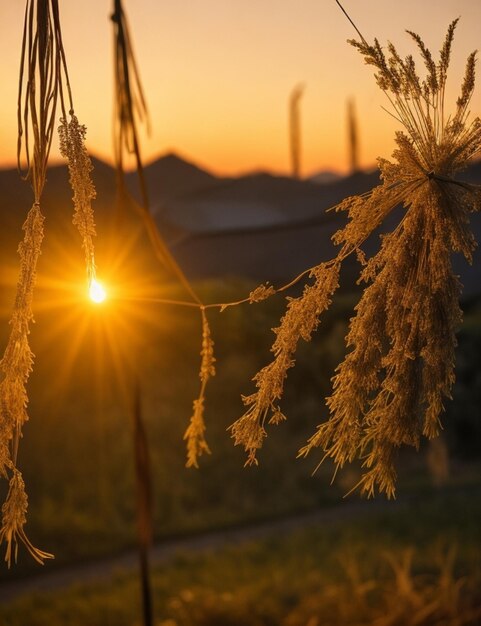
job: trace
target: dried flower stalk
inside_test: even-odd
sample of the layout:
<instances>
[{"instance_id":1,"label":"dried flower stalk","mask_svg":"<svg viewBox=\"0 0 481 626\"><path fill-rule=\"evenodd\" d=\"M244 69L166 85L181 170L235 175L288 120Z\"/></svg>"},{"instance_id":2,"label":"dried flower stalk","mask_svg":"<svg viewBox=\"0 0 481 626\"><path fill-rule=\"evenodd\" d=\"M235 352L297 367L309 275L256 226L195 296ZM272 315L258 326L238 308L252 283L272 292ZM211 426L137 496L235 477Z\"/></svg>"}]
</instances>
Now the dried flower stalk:
<instances>
[{"instance_id":1,"label":"dried flower stalk","mask_svg":"<svg viewBox=\"0 0 481 626\"><path fill-rule=\"evenodd\" d=\"M43 564L44 560L50 558L54 558L52 554L43 551L33 546L26 535L24 530L24 526L26 522L26 514L28 506L28 499L25 490L25 485L21 473L14 467L12 478L10 479L7 497L2 507L2 526L0 530L0 542L6 541L7 546L5 560L10 568L12 558L16 563L18 555L18 544L20 540L27 549L30 554L39 564Z\"/></svg>"},{"instance_id":2,"label":"dried flower stalk","mask_svg":"<svg viewBox=\"0 0 481 626\"><path fill-rule=\"evenodd\" d=\"M475 242L469 224L469 213L481 209L481 192L479 187L460 182L453 177L481 150L481 119L469 120L469 105L475 85L475 52L468 57L461 93L452 116L446 118L444 99L452 43L457 19L449 27L437 63L418 35L408 31L418 48L427 70L426 79L420 79L412 55L402 59L393 45L389 43L387 55L377 40L370 46L359 32L362 41L350 41L376 69L376 81L387 96L403 131L396 134L396 147L392 161L379 159L382 183L368 194L348 198L334 208L348 212L349 223L332 238L342 249L329 267L338 267L349 254L356 253L364 266L359 280L367 284L351 323L346 345L351 348L333 379L333 394L326 400L331 414L299 453L304 456L317 446L340 467L357 458L363 459L364 473L358 487L370 497L378 490L393 497L395 489L395 454L400 445L418 446L422 436L433 437L439 433L439 418L454 381L455 332L461 321L459 302L461 287L451 265L452 252L459 252L471 263ZM259 391L244 400L251 408L231 428L236 444L244 444L252 463L265 435L264 422L269 409L276 417L287 370L294 362L292 357L305 315L304 302L311 298L310 309L318 315L327 308L337 280L331 274L331 280L306 289L301 298L290 302L273 349L277 358L254 377ZM396 229L383 237L379 252L367 261L361 246L392 210L401 203L405 211ZM313 318L308 317L306 339L310 337Z\"/></svg>"},{"instance_id":3,"label":"dried flower stalk","mask_svg":"<svg viewBox=\"0 0 481 626\"><path fill-rule=\"evenodd\" d=\"M38 204L34 204L30 211L23 226L24 238L19 246L20 264L20 275L13 314L10 322L11 330L7 346L0 364L2 379L0 386L1 409L0 418L0 473L7 478L7 470L13 468L23 425L28 419L26 408L28 401L26 385L33 363L33 356L28 341L29 327L33 319L32 304L36 273L37 258L40 254L43 235L43 218ZM11 443L12 452L8 449Z\"/></svg>"},{"instance_id":4,"label":"dried flower stalk","mask_svg":"<svg viewBox=\"0 0 481 626\"><path fill-rule=\"evenodd\" d=\"M28 399L26 386L33 364L33 357L28 338L33 320L32 304L38 258L41 252L44 219L40 210L40 202L45 183L48 160L59 104L62 112L61 144L69 161L70 178L74 188L75 214L74 220L81 234L87 259L87 272L90 280L93 276L95 267L92 237L94 230L90 201L95 195L89 176L91 166L83 144L85 129L78 125L74 112L61 33L58 0L27 0L21 58L18 103L18 164L20 169L23 154L26 164L24 178L31 183L34 196L34 202L23 227L25 237L19 246L20 274L11 322L10 335L3 358L0 362L0 472L10 485L7 499L2 508L2 524L0 530L0 543L5 541L7 546L5 559L10 567L12 558L17 556L19 540L23 543L32 556L40 563L53 556L34 547L26 536L24 529L28 501L22 476L17 466L18 447L23 425L28 419L27 409ZM68 95L70 123L66 123L65 88Z\"/></svg>"},{"instance_id":5,"label":"dried flower stalk","mask_svg":"<svg viewBox=\"0 0 481 626\"><path fill-rule=\"evenodd\" d=\"M92 202L96 196L96 191L91 176L93 168L90 157L85 146L86 127L79 124L77 117L71 113L69 122L64 116L59 127L60 149L62 156L67 159L70 185L73 191L74 214L73 221L78 230L82 240L82 245L85 255L88 284L90 285L96 276L94 243L93 242L96 233Z\"/></svg>"},{"instance_id":6,"label":"dried flower stalk","mask_svg":"<svg viewBox=\"0 0 481 626\"><path fill-rule=\"evenodd\" d=\"M194 411L184 437L187 443L187 467L198 467L198 458L203 452L210 452L204 437L205 430L204 415L205 391L208 379L216 373L214 369L213 344L204 305L166 245L152 216L141 154L138 127L145 122L149 131L149 114L132 45L128 22L121 0L114 0L114 10L112 16L114 31L115 110L114 137L114 148L118 187L120 200L129 193L125 183L124 161L125 153L134 155L142 201L140 205L131 198L128 204L134 207L143 222L154 252L162 266L166 268L181 284L190 298L192 304L200 309L202 322L203 334L200 371L201 385L200 394L194 402Z\"/></svg>"},{"instance_id":7,"label":"dried flower stalk","mask_svg":"<svg viewBox=\"0 0 481 626\"><path fill-rule=\"evenodd\" d=\"M275 356L274 360L255 375L254 380L258 391L249 396L243 397L244 404L249 407L245 414L230 427L236 445L243 445L248 455L246 464L257 464L256 452L261 446L266 435L265 424L267 417L271 414L269 424L278 424L285 419L278 405L281 398L288 369L295 365L294 356L300 338L309 342L319 323L319 316L330 306L332 293L338 288L339 264L335 262L320 265L310 271L310 276L315 279L313 284L305 287L302 295L297 298L289 298L287 309L279 327L275 329L276 339L271 349Z\"/></svg>"},{"instance_id":8,"label":"dried flower stalk","mask_svg":"<svg viewBox=\"0 0 481 626\"><path fill-rule=\"evenodd\" d=\"M204 308L201 309L202 321L202 338L201 365L199 374L201 382L200 394L193 404L193 413L188 427L185 432L184 436L187 446L187 458L186 467L198 467L198 458L205 453L210 454L210 450L205 438L204 404L205 400L205 390L208 380L215 375L215 370L214 343L211 337L210 329Z\"/></svg>"}]
</instances>

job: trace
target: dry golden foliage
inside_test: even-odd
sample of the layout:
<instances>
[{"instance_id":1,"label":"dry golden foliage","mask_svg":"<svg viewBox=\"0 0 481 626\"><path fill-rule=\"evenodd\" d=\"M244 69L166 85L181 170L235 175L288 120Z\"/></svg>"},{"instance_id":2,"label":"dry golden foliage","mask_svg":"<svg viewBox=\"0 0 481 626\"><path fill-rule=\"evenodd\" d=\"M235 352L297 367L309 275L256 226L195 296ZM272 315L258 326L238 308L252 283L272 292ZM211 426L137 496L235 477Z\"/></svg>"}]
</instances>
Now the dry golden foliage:
<instances>
[{"instance_id":1,"label":"dry golden foliage","mask_svg":"<svg viewBox=\"0 0 481 626\"><path fill-rule=\"evenodd\" d=\"M5 541L7 545L5 559L10 567L13 552L17 556L19 539L34 558L41 563L43 558L52 558L52 555L35 548L27 538L23 529L25 523L28 503L21 474L17 467L17 453L23 425L28 419L27 409L28 397L26 386L33 364L34 356L29 345L30 325L33 321L32 304L38 258L41 252L41 245L43 238L43 216L37 201L30 210L23 226L24 237L18 248L20 259L20 273L13 313L10 323L11 327L9 339L0 366L1 377L0 388L0 472L6 480L11 475L9 492L2 508L2 523L0 531L0 543Z\"/></svg>"},{"instance_id":2,"label":"dry golden foliage","mask_svg":"<svg viewBox=\"0 0 481 626\"><path fill-rule=\"evenodd\" d=\"M95 257L93 239L96 233L92 203L96 196L96 191L91 176L93 168L91 160L85 146L86 127L79 124L77 117L73 113L68 121L63 117L59 126L60 148L62 156L67 159L70 185L73 191L74 214L73 221L79 232L82 240L82 245L85 255L88 285L95 279Z\"/></svg>"},{"instance_id":3,"label":"dry golden foliage","mask_svg":"<svg viewBox=\"0 0 481 626\"><path fill-rule=\"evenodd\" d=\"M276 291L272 285L267 285L261 284L249 294L249 301L251 304L260 302L268 298L276 293Z\"/></svg>"},{"instance_id":4,"label":"dry golden foliage","mask_svg":"<svg viewBox=\"0 0 481 626\"><path fill-rule=\"evenodd\" d=\"M28 342L29 326L33 320L32 303L37 263L43 237L43 217L36 202L32 207L23 226L24 238L19 246L20 264L20 275L13 314L10 322L11 330L7 346L0 364L1 379L0 387L0 472L6 480L11 475L7 498L2 507L2 523L0 531L0 543L4 541L7 545L5 559L10 568L13 552L16 560L18 549L18 540L22 541L34 558L39 562L50 555L34 548L26 536L23 527L25 523L28 503L21 474L16 467L18 447L23 425L28 419L27 409L28 399L26 384L33 365L33 356Z\"/></svg>"},{"instance_id":5,"label":"dry golden foliage","mask_svg":"<svg viewBox=\"0 0 481 626\"><path fill-rule=\"evenodd\" d=\"M144 176L143 165L140 150L140 143L138 133L138 124L145 122L149 128L149 114L132 45L127 18L122 5L122 0L114 0L114 11L111 17L114 31L114 72L115 86L114 141L115 161L119 178L122 186L124 182L124 158L125 152L135 156L137 175L138 175L143 208L148 210L149 204L148 194Z\"/></svg>"},{"instance_id":6,"label":"dry golden foliage","mask_svg":"<svg viewBox=\"0 0 481 626\"><path fill-rule=\"evenodd\" d=\"M439 433L439 417L454 380L455 332L462 319L458 303L461 287L452 269L451 258L453 252L461 253L471 263L475 243L469 224L469 214L481 208L481 192L479 187L457 181L454 177L481 149L481 119L470 121L468 107L474 88L475 52L468 57L461 93L453 116L445 117L444 93L456 20L450 25L437 64L418 35L407 31L417 45L427 69L426 79L420 80L412 55L402 59L390 43L387 55L377 40L371 46L364 40L351 42L376 69L376 81L388 97L394 113L404 130L396 134L396 147L392 161L379 159L382 183L368 194L348 198L334 208L348 212L348 224L333 236L333 241L342 248L332 263L320 266L324 273L300 298L290 301L273 347L276 359L254 377L259 391L243 400L251 407L231 428L235 443L245 445L249 463L256 462L255 455L265 436L264 421L269 410L277 413L287 369L294 364L293 356L299 336L308 340L337 285L339 266L348 255L356 252L363 267L359 281L367 284L351 323L346 345L351 348L333 379L333 394L326 400L331 414L298 454L303 456L317 446L340 467L357 458L363 459L364 474L358 486L371 497L377 489L391 497L395 490L395 453L402 444L418 447L422 435L431 438ZM404 212L399 224L391 233L383 236L379 252L368 261L360 247L393 209L401 203Z\"/></svg>"},{"instance_id":7,"label":"dry golden foliage","mask_svg":"<svg viewBox=\"0 0 481 626\"><path fill-rule=\"evenodd\" d=\"M32 304L37 262L43 237L43 218L39 205L35 203L31 209L23 226L24 238L18 249L20 257L20 272L14 309L10 323L11 327L9 339L0 366L2 377L0 385L0 472L6 479L8 475L7 470L12 470L15 466L18 446L22 431L23 424L29 419L26 410L28 402L26 384L33 365L33 356L28 342L29 326L33 319Z\"/></svg>"},{"instance_id":8,"label":"dry golden foliage","mask_svg":"<svg viewBox=\"0 0 481 626\"><path fill-rule=\"evenodd\" d=\"M244 404L250 407L245 414L230 427L236 445L243 445L248 455L247 464L257 463L256 454L266 436L265 423L269 412L271 416L269 423L277 424L286 419L276 403L281 399L287 371L295 364L293 356L300 338L309 341L319 322L319 317L330 305L332 295L338 286L339 264L335 263L322 264L312 269L310 275L314 280L313 284L305 287L302 295L297 298L289 298L287 309L279 327L273 330L277 336L271 350L276 358L253 377L258 391L249 396L243 398Z\"/></svg>"},{"instance_id":9,"label":"dry golden foliage","mask_svg":"<svg viewBox=\"0 0 481 626\"><path fill-rule=\"evenodd\" d=\"M204 418L205 390L208 379L214 374L213 344L204 305L167 247L150 212L148 192L145 180L138 131L139 124L146 123L149 128L149 114L133 49L128 22L121 0L114 0L114 11L112 17L114 32L115 111L114 138L115 158L120 199L128 193L125 183L124 162L125 152L135 157L136 167L142 200L141 205L132 200L129 205L134 206L143 222L154 252L162 266L170 272L184 288L192 302L177 303L200 308L202 318L203 340L200 371L201 387L199 396L194 402L194 411L184 437L187 443L187 467L198 467L198 457L209 450L204 436L205 428Z\"/></svg>"},{"instance_id":10,"label":"dry golden foliage","mask_svg":"<svg viewBox=\"0 0 481 626\"><path fill-rule=\"evenodd\" d=\"M33 356L28 340L30 325L33 321L32 304L38 258L41 252L44 219L40 210L40 202L45 183L48 160L59 104L63 114L60 132L62 150L69 160L70 179L74 190L75 213L74 220L81 234L87 260L87 273L90 281L95 271L92 237L95 231L90 203L95 193L90 177L91 165L83 143L85 130L78 122L74 114L60 25L58 0L27 0L22 46L18 103L18 163L20 169L23 152L26 163L26 178L31 184L34 196L34 203L23 226L24 238L19 246L20 272L12 317L10 335L0 367L0 472L10 485L7 499L2 508L2 525L0 531L0 543L6 541L6 560L10 567L12 556L17 554L18 540L22 542L33 557L40 563L53 556L35 548L26 536L23 527L26 521L27 501L23 479L17 465L18 447L23 425L28 419L27 410L28 398L26 386L33 364ZM68 94L70 121L67 125L64 87Z\"/></svg>"},{"instance_id":11,"label":"dry golden foliage","mask_svg":"<svg viewBox=\"0 0 481 626\"><path fill-rule=\"evenodd\" d=\"M210 449L205 438L204 403L204 397L203 395L193 401L193 414L191 417L189 425L186 430L184 436L184 440L186 441L187 455L186 467L192 467L199 468L198 459L203 453L210 454Z\"/></svg>"},{"instance_id":12,"label":"dry golden foliage","mask_svg":"<svg viewBox=\"0 0 481 626\"><path fill-rule=\"evenodd\" d=\"M204 406L205 396L205 390L208 380L215 375L215 370L214 343L212 339L208 322L204 309L201 309L202 319L202 338L201 365L199 374L201 381L201 386L199 397L193 402L193 413L189 425L184 434L184 439L187 443L187 458L186 467L198 467L198 458L205 453L210 454L210 450L205 438Z\"/></svg>"},{"instance_id":13,"label":"dry golden foliage","mask_svg":"<svg viewBox=\"0 0 481 626\"><path fill-rule=\"evenodd\" d=\"M26 514L28 506L28 499L25 490L25 486L21 473L14 467L12 477L9 483L9 488L6 500L2 506L2 526L0 530L0 542L6 541L7 546L5 560L10 568L12 557L16 563L18 552L18 542L21 541L25 546L32 557L41 565L46 558L54 558L52 554L45 552L34 547L26 535L24 530L24 526L26 522Z\"/></svg>"}]
</instances>

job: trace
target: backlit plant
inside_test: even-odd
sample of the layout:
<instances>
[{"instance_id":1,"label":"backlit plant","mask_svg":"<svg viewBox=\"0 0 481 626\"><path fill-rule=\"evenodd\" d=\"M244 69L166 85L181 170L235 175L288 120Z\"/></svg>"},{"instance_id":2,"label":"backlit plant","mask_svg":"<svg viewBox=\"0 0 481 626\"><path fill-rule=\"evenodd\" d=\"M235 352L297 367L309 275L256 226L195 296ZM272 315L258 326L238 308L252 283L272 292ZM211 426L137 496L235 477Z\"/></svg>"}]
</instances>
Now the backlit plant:
<instances>
[{"instance_id":1,"label":"backlit plant","mask_svg":"<svg viewBox=\"0 0 481 626\"><path fill-rule=\"evenodd\" d=\"M469 214L481 208L481 188L458 181L455 177L481 149L481 119L469 120L469 104L474 90L476 53L469 55L460 94L451 116L445 111L445 89L456 19L449 27L437 62L418 35L408 31L418 48L427 72L422 80L411 54L403 59L390 42L385 50L376 39L372 45L364 39L350 42L376 70L375 80L390 102L391 110L403 129L396 134L396 147L391 160L378 159L382 183L366 195L349 197L334 208L348 214L348 224L332 237L341 250L334 259L309 270L313 280L299 297L290 299L273 343L274 360L253 377L258 391L244 398L248 410L231 428L235 443L245 446L249 463L257 463L256 454L266 435L266 422L276 424L284 418L278 406L288 369L294 365L294 353L300 339L309 340L319 324L319 315L327 308L338 283L339 268L348 255L356 254L363 267L358 282L366 284L346 339L349 351L333 377L333 393L327 400L330 414L298 454L304 456L317 447L339 467L360 457L365 470L358 486L370 496L377 490L393 497L395 489L395 452L403 444L419 447L421 437L433 438L440 432L439 418L454 381L455 332L461 321L459 302L461 286L451 266L452 253L460 253L471 263L475 242L469 226ZM361 247L398 205L402 205L402 217L393 231L382 236L380 250L368 260Z\"/></svg>"}]
</instances>

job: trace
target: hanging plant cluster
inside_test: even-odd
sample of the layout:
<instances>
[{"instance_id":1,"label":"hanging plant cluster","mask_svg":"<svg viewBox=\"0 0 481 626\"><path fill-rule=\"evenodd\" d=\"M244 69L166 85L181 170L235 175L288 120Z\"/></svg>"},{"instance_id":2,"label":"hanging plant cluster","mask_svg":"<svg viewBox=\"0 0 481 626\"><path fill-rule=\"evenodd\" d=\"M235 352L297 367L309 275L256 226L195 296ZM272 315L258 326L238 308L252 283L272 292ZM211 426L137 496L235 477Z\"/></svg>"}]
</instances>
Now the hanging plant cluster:
<instances>
[{"instance_id":1,"label":"hanging plant cluster","mask_svg":"<svg viewBox=\"0 0 481 626\"><path fill-rule=\"evenodd\" d=\"M0 366L0 474L10 482L6 500L2 507L2 523L0 531L0 543L6 542L6 560L9 566L17 556L19 540L24 544L34 559L41 563L52 555L34 547L26 536L24 528L28 503L24 481L18 465L18 450L24 424L28 419L27 409L28 401L26 386L33 365L34 357L29 344L30 325L33 321L32 305L38 259L41 252L44 218L41 211L41 203L52 139L58 123L57 116L60 108L60 123L59 130L61 154L67 159L74 204L73 221L79 231L85 256L88 283L95 279L95 263L93 239L96 233L91 203L95 196L95 189L90 176L92 165L84 144L86 129L78 121L75 115L61 33L58 0L27 0L23 35L18 102L18 162L19 170L25 164L24 177L31 185L33 192L33 204L23 225L24 237L19 246L20 270L13 312L10 323L10 336Z\"/></svg>"},{"instance_id":2,"label":"hanging plant cluster","mask_svg":"<svg viewBox=\"0 0 481 626\"><path fill-rule=\"evenodd\" d=\"M422 80L411 54L403 59L390 42L385 50L376 39L372 45L364 39L350 42L376 70L376 82L388 98L393 114L404 130L397 133L393 160L378 159L382 183L366 195L349 197L334 208L348 213L348 224L333 236L333 242L341 247L337 257L310 270L311 282L300 297L290 298L273 345L274 360L253 377L258 391L244 398L248 411L230 427L235 443L244 446L250 463L257 463L256 456L266 434L266 423L276 424L285 419L278 407L288 369L294 365L294 354L300 338L309 341L338 286L339 267L349 255L356 254L363 267L358 282L366 285L351 322L347 342L348 352L332 380L334 390L326 402L331 414L299 452L300 457L319 447L340 469L347 462L362 458L364 471L358 487L371 497L377 489L391 497L395 491L395 453L402 444L418 447L422 436L432 438L438 434L443 403L450 395L454 379L455 332L461 321L459 302L461 286L451 264L452 253L461 253L470 263L476 243L469 226L469 214L481 208L481 187L459 182L455 177L481 149L481 119L469 120L469 104L474 90L476 52L468 57L461 92L451 116L445 112L445 90L456 20L449 27L437 63L419 35L408 31L418 48L427 72ZM366 259L362 246L399 204L404 212L394 231L382 236L380 249L371 259Z\"/></svg>"}]
</instances>

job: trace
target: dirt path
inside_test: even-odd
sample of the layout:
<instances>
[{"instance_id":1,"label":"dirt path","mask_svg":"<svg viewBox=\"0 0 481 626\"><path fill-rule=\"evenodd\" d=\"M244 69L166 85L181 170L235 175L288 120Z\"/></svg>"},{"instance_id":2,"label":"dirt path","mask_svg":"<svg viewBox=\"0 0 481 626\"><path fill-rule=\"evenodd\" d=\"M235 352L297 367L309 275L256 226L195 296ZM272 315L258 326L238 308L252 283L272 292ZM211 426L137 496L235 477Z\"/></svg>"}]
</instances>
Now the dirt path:
<instances>
[{"instance_id":1,"label":"dirt path","mask_svg":"<svg viewBox=\"0 0 481 626\"><path fill-rule=\"evenodd\" d=\"M331 524L337 521L368 515L381 509L388 511L402 506L406 506L406 502L390 502L378 500L369 502L363 501L352 502L342 501L339 505L310 513L288 517L281 519L228 529L216 530L192 536L176 539L168 539L155 544L151 553L151 561L153 565L166 563L180 553L192 554L208 550L215 550L227 545L234 545L252 540L257 540L276 534L289 533L298 529L318 524ZM122 554L86 563L77 563L50 571L43 569L42 573L19 580L2 582L0 589L0 603L6 603L26 594L61 590L72 585L105 582L109 582L119 571L134 571L137 566L137 555L134 549Z\"/></svg>"}]
</instances>

